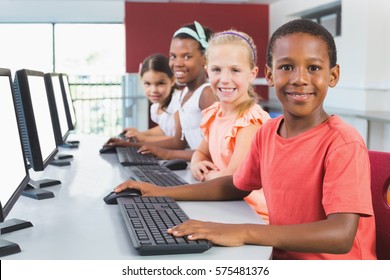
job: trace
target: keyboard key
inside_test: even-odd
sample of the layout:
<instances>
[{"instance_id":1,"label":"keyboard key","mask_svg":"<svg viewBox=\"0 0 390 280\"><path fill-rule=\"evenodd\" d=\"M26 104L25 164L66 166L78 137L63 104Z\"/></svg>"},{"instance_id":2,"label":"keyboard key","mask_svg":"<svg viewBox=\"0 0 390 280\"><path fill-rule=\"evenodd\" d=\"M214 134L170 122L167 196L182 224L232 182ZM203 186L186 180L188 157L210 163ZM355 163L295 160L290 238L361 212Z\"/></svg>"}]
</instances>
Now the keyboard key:
<instances>
[{"instance_id":1,"label":"keyboard key","mask_svg":"<svg viewBox=\"0 0 390 280\"><path fill-rule=\"evenodd\" d=\"M130 177L134 180L151 183L160 186L174 186L188 184L188 183L174 172L166 167L158 165L140 165L138 166L129 166L125 167ZM156 199L158 198L153 198Z\"/></svg>"},{"instance_id":2,"label":"keyboard key","mask_svg":"<svg viewBox=\"0 0 390 280\"><path fill-rule=\"evenodd\" d=\"M117 155L119 161L122 165L127 166L137 165L154 164L158 165L159 163L157 158L152 155L146 155L138 153L138 148L134 147L116 147Z\"/></svg>"}]
</instances>

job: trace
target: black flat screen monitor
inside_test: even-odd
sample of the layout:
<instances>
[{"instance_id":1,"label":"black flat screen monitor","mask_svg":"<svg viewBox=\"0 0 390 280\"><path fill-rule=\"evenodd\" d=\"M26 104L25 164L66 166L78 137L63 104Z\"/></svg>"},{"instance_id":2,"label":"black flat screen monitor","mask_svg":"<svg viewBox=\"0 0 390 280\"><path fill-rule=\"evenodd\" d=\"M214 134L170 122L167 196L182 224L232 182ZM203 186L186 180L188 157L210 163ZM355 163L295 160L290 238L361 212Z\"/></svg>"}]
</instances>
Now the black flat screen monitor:
<instances>
[{"instance_id":1,"label":"black flat screen monitor","mask_svg":"<svg viewBox=\"0 0 390 280\"><path fill-rule=\"evenodd\" d=\"M10 69L0 69L0 119L1 127L6 134L0 137L0 144L3 149L2 156L3 160L0 161L0 168L2 175L2 180L0 188L0 199L1 205L0 222L3 222L5 218L10 211L24 189L27 185L30 179L26 162L26 158L23 150L19 127L16 114L12 91L12 82Z\"/></svg>"},{"instance_id":2,"label":"black flat screen monitor","mask_svg":"<svg viewBox=\"0 0 390 280\"><path fill-rule=\"evenodd\" d=\"M3 148L2 157L0 164L2 179L0 187L0 212L1 234L28 227L33 226L30 222L14 219L5 221L5 219L30 181L26 159L23 147L20 128L17 117L16 106L12 90L12 82L11 73L9 69L0 68L0 123L1 127L6 134L0 137L0 144ZM6 240L0 239L0 257L21 252L20 247L15 243Z\"/></svg>"},{"instance_id":3,"label":"black flat screen monitor","mask_svg":"<svg viewBox=\"0 0 390 280\"><path fill-rule=\"evenodd\" d=\"M52 118L49 107L49 102L46 89L44 73L32 70L22 69L15 72L14 91L15 98L17 105L18 118L21 125L22 133L22 138L27 158L29 162L35 171L43 171L45 168L58 152L53 126Z\"/></svg>"},{"instance_id":4,"label":"black flat screen monitor","mask_svg":"<svg viewBox=\"0 0 390 280\"><path fill-rule=\"evenodd\" d=\"M46 87L48 95L49 104L52 117L53 127L55 133L55 137L57 146L63 145L68 137L70 131L68 123L67 114L65 108L65 103L60 81L60 75L56 73L46 73L45 76Z\"/></svg>"},{"instance_id":5,"label":"black flat screen monitor","mask_svg":"<svg viewBox=\"0 0 390 280\"><path fill-rule=\"evenodd\" d=\"M73 104L73 100L71 94L69 80L67 75L65 74L60 74L60 78L61 86L64 98L65 106L65 111L66 111L69 128L69 130L73 130L76 128L76 124L77 122L75 110Z\"/></svg>"}]
</instances>

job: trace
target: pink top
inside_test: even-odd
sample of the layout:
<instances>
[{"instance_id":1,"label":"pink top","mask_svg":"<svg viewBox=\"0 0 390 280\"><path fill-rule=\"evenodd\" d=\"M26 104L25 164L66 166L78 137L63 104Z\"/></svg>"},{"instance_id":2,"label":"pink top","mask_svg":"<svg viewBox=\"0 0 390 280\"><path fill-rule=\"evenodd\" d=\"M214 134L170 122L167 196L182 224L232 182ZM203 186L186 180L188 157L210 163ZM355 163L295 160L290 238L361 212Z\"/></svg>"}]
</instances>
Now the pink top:
<instances>
[{"instance_id":1,"label":"pink top","mask_svg":"<svg viewBox=\"0 0 390 280\"><path fill-rule=\"evenodd\" d=\"M262 124L269 119L269 115L258 104L254 104L243 116L237 119L236 115L225 117L221 116L221 107L219 102L215 102L214 104L202 111L202 120L200 127L204 135L204 139L209 143L209 149L212 161L220 170L226 169L232 156L236 142L236 137L238 132L241 128L256 124Z\"/></svg>"},{"instance_id":2,"label":"pink top","mask_svg":"<svg viewBox=\"0 0 390 280\"><path fill-rule=\"evenodd\" d=\"M243 190L254 190L263 188L269 212L269 221L271 225L284 225L308 223L323 220L329 215L335 213L355 213L361 215L353 246L350 252L346 254L332 254L308 253L284 251L274 247L273 256L277 259L375 259L375 220L373 214L370 186L370 167L367 149L361 137L355 129L345 123L337 116L331 116L327 121L295 137L286 139L280 136L277 132L283 117L267 121L258 131L252 143L250 152L239 168L235 172L233 178L236 187Z\"/></svg>"}]
</instances>

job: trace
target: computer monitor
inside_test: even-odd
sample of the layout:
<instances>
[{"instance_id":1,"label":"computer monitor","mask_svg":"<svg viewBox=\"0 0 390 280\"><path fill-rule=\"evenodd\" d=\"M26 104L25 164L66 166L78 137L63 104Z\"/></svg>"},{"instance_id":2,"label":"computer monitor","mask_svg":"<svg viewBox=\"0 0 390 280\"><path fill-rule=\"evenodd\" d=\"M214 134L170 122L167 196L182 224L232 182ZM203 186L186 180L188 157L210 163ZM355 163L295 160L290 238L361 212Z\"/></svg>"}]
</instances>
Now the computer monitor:
<instances>
[{"instance_id":1,"label":"computer monitor","mask_svg":"<svg viewBox=\"0 0 390 280\"><path fill-rule=\"evenodd\" d=\"M16 71L14 81L14 95L16 103L18 120L20 125L23 145L28 162L35 171L43 171L52 160L58 151L53 128L53 124L44 76L43 72L25 69ZM45 187L60 184L60 181L47 179L38 181L34 181L30 179L30 187ZM53 197L53 194L49 195L46 191L36 191L31 190L31 192L24 191L22 194L38 199ZM44 194L38 197L36 195Z\"/></svg>"},{"instance_id":2,"label":"computer monitor","mask_svg":"<svg viewBox=\"0 0 390 280\"><path fill-rule=\"evenodd\" d=\"M23 191L28 184L30 179L25 155L22 144L21 132L17 118L15 103L13 97L11 71L8 69L0 68L0 123L1 127L6 134L0 138L0 144L3 149L2 154L3 160L0 161L0 168L2 175L2 182L0 188L0 211L1 233L9 232L18 229L27 227L33 224L15 219L4 221L17 201ZM0 257L14 253L20 252L20 248L17 244L4 240L0 240Z\"/></svg>"},{"instance_id":3,"label":"computer monitor","mask_svg":"<svg viewBox=\"0 0 390 280\"><path fill-rule=\"evenodd\" d=\"M57 146L63 145L68 137L70 130L67 118L67 114L65 110L65 103L61 87L60 79L60 75L56 73L46 73L45 76L46 87L50 106L50 111L52 116L53 128L55 135Z\"/></svg>"},{"instance_id":4,"label":"computer monitor","mask_svg":"<svg viewBox=\"0 0 390 280\"><path fill-rule=\"evenodd\" d=\"M60 81L66 113L68 122L69 130L73 131L76 127L77 121L75 109L73 105L73 100L71 94L69 80L67 75L62 73L60 75ZM65 147L72 148L77 148L81 142L77 140L67 140L64 144Z\"/></svg>"},{"instance_id":5,"label":"computer monitor","mask_svg":"<svg viewBox=\"0 0 390 280\"><path fill-rule=\"evenodd\" d=\"M60 83L60 79L59 74L55 73L46 73L45 76L46 89L48 97L50 111L52 119L54 133L57 147L74 148L78 147L78 145L71 144L66 141L70 131L68 124L64 100ZM69 154L57 154L55 158L49 163L53 165L63 166L70 165L70 161L63 161L63 159L68 159L74 157Z\"/></svg>"},{"instance_id":6,"label":"computer monitor","mask_svg":"<svg viewBox=\"0 0 390 280\"><path fill-rule=\"evenodd\" d=\"M75 110L73 104L73 100L71 94L68 76L65 74L60 74L60 79L62 91L64 97L65 107L65 111L66 111L69 128L70 130L74 130L76 127L77 122Z\"/></svg>"},{"instance_id":7,"label":"computer monitor","mask_svg":"<svg viewBox=\"0 0 390 280\"><path fill-rule=\"evenodd\" d=\"M48 164L54 157L58 151L54 132L53 125L45 83L44 73L37 71L24 69L16 71L14 85L15 89L14 92L18 107L18 116L22 129L23 143L28 160L35 171L43 171Z\"/></svg>"}]
</instances>

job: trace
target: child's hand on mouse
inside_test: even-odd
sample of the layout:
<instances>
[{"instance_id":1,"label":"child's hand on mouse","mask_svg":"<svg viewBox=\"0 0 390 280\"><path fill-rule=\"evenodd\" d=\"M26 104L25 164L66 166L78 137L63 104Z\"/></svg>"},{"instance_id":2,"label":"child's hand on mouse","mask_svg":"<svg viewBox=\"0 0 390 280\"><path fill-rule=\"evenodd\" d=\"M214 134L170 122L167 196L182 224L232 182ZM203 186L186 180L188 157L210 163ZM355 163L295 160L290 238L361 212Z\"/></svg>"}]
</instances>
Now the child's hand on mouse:
<instances>
[{"instance_id":1,"label":"child's hand on mouse","mask_svg":"<svg viewBox=\"0 0 390 280\"><path fill-rule=\"evenodd\" d=\"M135 189L140 191L142 195L149 196L164 196L163 192L163 188L160 187L149 183L142 182L130 180L127 180L115 187L114 192L119 192L123 191L127 189Z\"/></svg>"},{"instance_id":2,"label":"child's hand on mouse","mask_svg":"<svg viewBox=\"0 0 390 280\"><path fill-rule=\"evenodd\" d=\"M240 246L244 245L244 230L242 230L242 225L238 226L233 224L229 224L209 222L205 222L194 220L189 220L181 224L167 230L167 232L175 236L187 236L188 240L193 240L204 239L208 240L214 244L224 246Z\"/></svg>"},{"instance_id":3,"label":"child's hand on mouse","mask_svg":"<svg viewBox=\"0 0 390 280\"><path fill-rule=\"evenodd\" d=\"M106 146L113 146L118 147L133 146L133 143L132 143L128 141L117 138L111 138L103 145Z\"/></svg>"}]
</instances>

